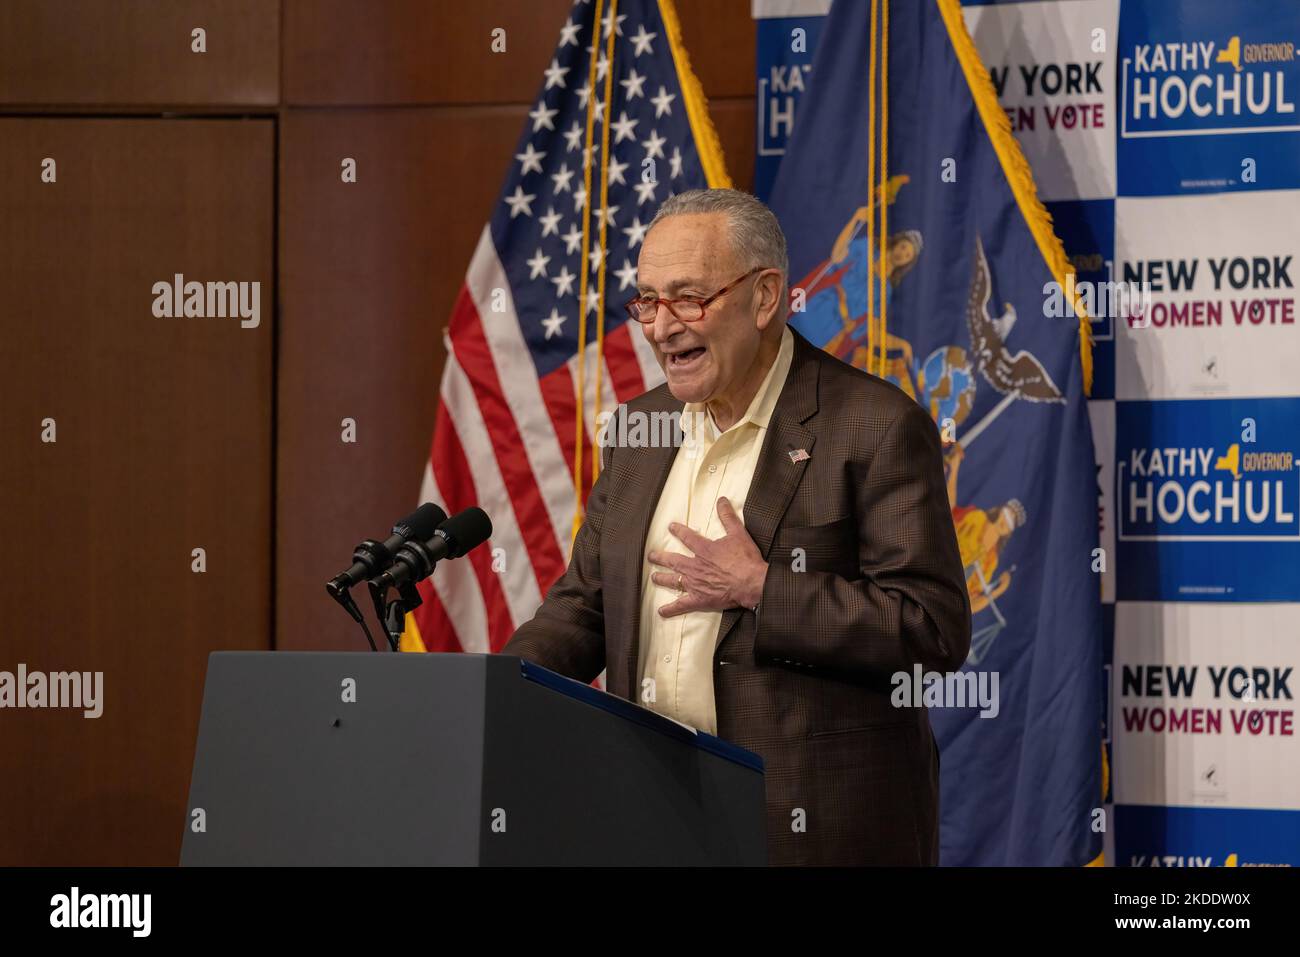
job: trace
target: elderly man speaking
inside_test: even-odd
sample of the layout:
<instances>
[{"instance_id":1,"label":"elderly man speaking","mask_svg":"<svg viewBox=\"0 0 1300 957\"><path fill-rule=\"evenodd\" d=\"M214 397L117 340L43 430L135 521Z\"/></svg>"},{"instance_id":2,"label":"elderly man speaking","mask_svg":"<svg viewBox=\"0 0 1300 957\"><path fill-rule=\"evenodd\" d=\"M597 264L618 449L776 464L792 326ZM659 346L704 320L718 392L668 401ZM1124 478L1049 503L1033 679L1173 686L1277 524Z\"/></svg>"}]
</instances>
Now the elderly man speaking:
<instances>
[{"instance_id":1,"label":"elderly man speaking","mask_svg":"<svg viewBox=\"0 0 1300 957\"><path fill-rule=\"evenodd\" d=\"M628 305L666 373L666 382L619 410L627 417L681 412L685 439L680 447L608 447L567 569L529 622L520 627L503 650L587 683L605 669L608 691L755 751L765 760L768 848L772 864L937 864L939 756L925 709L892 707L890 676L919 664L928 671L956 671L966 659L970 637L970 607L944 482L939 434L926 412L899 389L829 356L786 327L789 309L786 242L774 214L743 192L715 188L679 193L662 204L644 239L638 263L638 295Z\"/></svg>"}]
</instances>

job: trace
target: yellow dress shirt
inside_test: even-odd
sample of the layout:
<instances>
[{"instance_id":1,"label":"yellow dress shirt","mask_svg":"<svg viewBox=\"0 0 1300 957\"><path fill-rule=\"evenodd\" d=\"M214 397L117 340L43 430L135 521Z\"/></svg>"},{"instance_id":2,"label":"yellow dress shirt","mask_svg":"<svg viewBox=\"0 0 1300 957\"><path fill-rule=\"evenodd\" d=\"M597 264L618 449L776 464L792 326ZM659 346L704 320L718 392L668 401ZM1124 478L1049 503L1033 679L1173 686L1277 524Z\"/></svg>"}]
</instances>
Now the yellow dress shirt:
<instances>
[{"instance_id":1,"label":"yellow dress shirt","mask_svg":"<svg viewBox=\"0 0 1300 957\"><path fill-rule=\"evenodd\" d=\"M688 549L667 531L670 523L678 522L713 540L725 534L716 510L717 499L727 497L741 517L770 419L792 363L793 337L787 328L783 333L778 354L743 417L721 434L703 404L686 403L681 417L686 443L678 450L649 527L643 559L639 638L638 699L642 705L710 734L716 733L713 663L721 617L721 611L692 612L670 618L660 617L658 609L678 599L676 588L654 585L648 553L657 550L689 554Z\"/></svg>"}]
</instances>

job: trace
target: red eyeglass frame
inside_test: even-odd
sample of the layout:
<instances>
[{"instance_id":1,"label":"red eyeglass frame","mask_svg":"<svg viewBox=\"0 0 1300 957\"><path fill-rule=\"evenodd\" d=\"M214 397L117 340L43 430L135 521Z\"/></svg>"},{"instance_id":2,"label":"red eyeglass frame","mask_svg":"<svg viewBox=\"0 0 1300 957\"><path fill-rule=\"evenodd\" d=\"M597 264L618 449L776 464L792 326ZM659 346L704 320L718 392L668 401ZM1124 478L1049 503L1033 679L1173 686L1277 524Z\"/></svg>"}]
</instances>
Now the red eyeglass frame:
<instances>
[{"instance_id":1,"label":"red eyeglass frame","mask_svg":"<svg viewBox=\"0 0 1300 957\"><path fill-rule=\"evenodd\" d=\"M624 307L632 319L646 326L653 323L659 304L666 305L672 315L680 321L688 323L697 322L705 318L708 306L747 279L759 273L775 267L760 267L753 269L720 289L712 295L703 299L696 297L681 297L674 299L658 297L635 297L627 302ZM692 320L679 315L674 308L674 303L689 302L700 307L700 315ZM649 320L641 319L637 309L637 305L645 305L652 302L656 305L655 312Z\"/></svg>"}]
</instances>

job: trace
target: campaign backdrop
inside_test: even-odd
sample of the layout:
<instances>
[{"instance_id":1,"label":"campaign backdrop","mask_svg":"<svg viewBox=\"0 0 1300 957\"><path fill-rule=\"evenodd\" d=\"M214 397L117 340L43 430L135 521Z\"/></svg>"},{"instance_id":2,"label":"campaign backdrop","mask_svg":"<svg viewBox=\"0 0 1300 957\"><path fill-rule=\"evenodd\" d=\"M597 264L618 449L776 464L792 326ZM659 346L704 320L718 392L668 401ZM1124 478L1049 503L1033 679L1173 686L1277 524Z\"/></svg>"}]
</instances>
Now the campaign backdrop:
<instances>
[{"instance_id":1,"label":"campaign backdrop","mask_svg":"<svg viewBox=\"0 0 1300 957\"><path fill-rule=\"evenodd\" d=\"M1259 866L1300 864L1300 761L1295 702L1300 683L1300 396L1296 282L1300 272L1300 3L1276 0L1042 0L971 3L964 17L1080 282L1134 290L1135 302L1092 309L1093 379L1089 410L1097 460L1098 532L1105 559L1099 582L1105 607L1105 732L1109 761L1106 863L1121 866ZM758 21L756 191L766 199L799 116L829 0L753 0Z\"/></svg>"}]
</instances>

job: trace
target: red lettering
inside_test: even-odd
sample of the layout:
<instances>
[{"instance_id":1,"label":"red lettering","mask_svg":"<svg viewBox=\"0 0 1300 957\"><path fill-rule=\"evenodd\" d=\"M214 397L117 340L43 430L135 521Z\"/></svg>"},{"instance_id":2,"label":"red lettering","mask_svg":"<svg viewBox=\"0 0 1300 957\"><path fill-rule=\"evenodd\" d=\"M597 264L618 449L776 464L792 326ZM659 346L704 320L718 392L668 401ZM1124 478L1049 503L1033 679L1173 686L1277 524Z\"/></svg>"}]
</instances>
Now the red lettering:
<instances>
[{"instance_id":1,"label":"red lettering","mask_svg":"<svg viewBox=\"0 0 1300 957\"><path fill-rule=\"evenodd\" d=\"M1276 710L1256 709L1246 712L1231 712L1235 734L1241 734L1244 730L1255 736L1263 735L1292 735L1292 713Z\"/></svg>"},{"instance_id":2,"label":"red lettering","mask_svg":"<svg viewBox=\"0 0 1300 957\"><path fill-rule=\"evenodd\" d=\"M1014 108L1004 108L1010 122L1012 132L1029 131L1035 130L1035 119L1033 107L1018 106Z\"/></svg>"},{"instance_id":3,"label":"red lettering","mask_svg":"<svg viewBox=\"0 0 1300 957\"><path fill-rule=\"evenodd\" d=\"M1147 708L1137 708L1131 709L1126 707L1122 709L1126 732L1135 730L1139 732L1144 730L1146 722Z\"/></svg>"},{"instance_id":4,"label":"red lettering","mask_svg":"<svg viewBox=\"0 0 1300 957\"><path fill-rule=\"evenodd\" d=\"M1092 129L1104 126L1103 103L1094 104L1068 104L1056 107L1044 106L1044 112L1050 129L1061 127L1067 129Z\"/></svg>"},{"instance_id":5,"label":"red lettering","mask_svg":"<svg viewBox=\"0 0 1300 957\"><path fill-rule=\"evenodd\" d=\"M1197 734L1222 733L1222 717L1220 709L1186 708L1173 709L1155 708L1126 708L1122 711L1126 731L1161 733L1166 731L1170 733L1179 732ZM1232 713L1234 724L1238 724L1238 731L1248 720L1245 714L1239 715Z\"/></svg>"},{"instance_id":6,"label":"red lettering","mask_svg":"<svg viewBox=\"0 0 1300 957\"><path fill-rule=\"evenodd\" d=\"M1260 325L1266 322L1270 325L1285 324L1294 324L1294 303L1291 299L1266 298L1238 301L1230 303L1232 314L1236 325L1241 326L1244 320L1248 320L1253 325Z\"/></svg>"}]
</instances>

